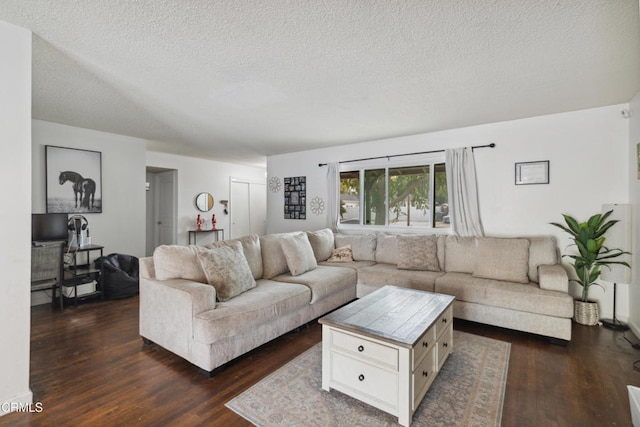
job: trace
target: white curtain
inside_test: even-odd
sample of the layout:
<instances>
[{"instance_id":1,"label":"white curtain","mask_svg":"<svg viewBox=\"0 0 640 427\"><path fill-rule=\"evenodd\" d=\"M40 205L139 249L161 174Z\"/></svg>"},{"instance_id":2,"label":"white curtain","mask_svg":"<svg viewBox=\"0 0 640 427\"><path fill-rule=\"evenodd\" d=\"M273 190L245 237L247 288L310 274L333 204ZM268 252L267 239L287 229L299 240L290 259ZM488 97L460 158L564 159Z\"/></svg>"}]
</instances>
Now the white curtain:
<instances>
[{"instance_id":1,"label":"white curtain","mask_svg":"<svg viewBox=\"0 0 640 427\"><path fill-rule=\"evenodd\" d=\"M328 194L327 207L328 211L327 218L327 227L334 231L337 231L338 217L339 213L340 195L339 170L339 165L337 162L327 163L327 182Z\"/></svg>"},{"instance_id":2,"label":"white curtain","mask_svg":"<svg viewBox=\"0 0 640 427\"><path fill-rule=\"evenodd\" d=\"M449 198L449 212L452 229L455 234L461 236L481 236L485 234L481 222L479 204L474 157L472 147L466 148L445 149L446 174Z\"/></svg>"}]
</instances>

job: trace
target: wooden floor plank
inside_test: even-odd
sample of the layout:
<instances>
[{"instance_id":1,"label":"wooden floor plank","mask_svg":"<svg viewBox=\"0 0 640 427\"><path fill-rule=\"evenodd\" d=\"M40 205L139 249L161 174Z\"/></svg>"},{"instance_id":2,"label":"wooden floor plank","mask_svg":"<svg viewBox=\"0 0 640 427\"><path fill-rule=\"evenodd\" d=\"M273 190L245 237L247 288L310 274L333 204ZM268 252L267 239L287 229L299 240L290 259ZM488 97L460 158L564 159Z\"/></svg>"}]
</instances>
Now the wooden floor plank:
<instances>
[{"instance_id":1,"label":"wooden floor plank","mask_svg":"<svg viewBox=\"0 0 640 427\"><path fill-rule=\"evenodd\" d=\"M95 426L150 425L192 425L249 426L249 423L224 406L226 402L321 340L321 328L316 322L281 337L232 362L214 378L207 378L193 365L155 345L144 345L138 334L138 297L125 300L89 303L61 311L48 305L32 307L31 349L31 386L35 402L42 402L42 413L13 413L0 417L0 426L90 425ZM549 344L540 337L499 328L455 320L456 329L512 343L502 422L503 426L631 426L626 384L640 386L640 372L634 371L632 363L640 358L640 351L631 348L621 333L598 327L573 325L573 340L565 347ZM627 331L628 338L637 343L636 338Z\"/></svg>"}]
</instances>

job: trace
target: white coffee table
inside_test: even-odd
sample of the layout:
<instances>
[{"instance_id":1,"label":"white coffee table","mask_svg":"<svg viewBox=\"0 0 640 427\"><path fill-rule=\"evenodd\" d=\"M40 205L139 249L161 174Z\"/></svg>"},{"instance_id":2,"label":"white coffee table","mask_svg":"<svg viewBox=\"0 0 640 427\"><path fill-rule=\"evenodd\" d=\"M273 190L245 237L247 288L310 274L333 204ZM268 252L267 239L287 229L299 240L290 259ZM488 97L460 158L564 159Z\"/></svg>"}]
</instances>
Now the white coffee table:
<instances>
[{"instance_id":1,"label":"white coffee table","mask_svg":"<svg viewBox=\"0 0 640 427\"><path fill-rule=\"evenodd\" d=\"M323 326L322 388L327 391L335 389L398 417L399 424L409 427L413 415L453 347L453 330L452 305L455 298L451 296L393 286L386 286L323 317L319 321Z\"/></svg>"}]
</instances>

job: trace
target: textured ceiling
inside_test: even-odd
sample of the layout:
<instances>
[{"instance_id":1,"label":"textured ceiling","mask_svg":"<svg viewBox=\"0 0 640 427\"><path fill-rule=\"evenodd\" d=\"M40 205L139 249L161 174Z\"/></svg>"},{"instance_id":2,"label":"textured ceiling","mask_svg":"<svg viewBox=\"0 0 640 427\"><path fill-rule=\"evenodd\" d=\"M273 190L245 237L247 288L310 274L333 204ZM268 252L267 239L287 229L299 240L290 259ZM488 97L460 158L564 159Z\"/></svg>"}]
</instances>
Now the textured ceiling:
<instances>
[{"instance_id":1,"label":"textured ceiling","mask_svg":"<svg viewBox=\"0 0 640 427\"><path fill-rule=\"evenodd\" d=\"M637 0L288 0L92 0L1 0L0 19L33 30L33 118L148 139L150 149L249 164L264 164L266 155L399 136L628 102L640 88L640 19Z\"/></svg>"}]
</instances>

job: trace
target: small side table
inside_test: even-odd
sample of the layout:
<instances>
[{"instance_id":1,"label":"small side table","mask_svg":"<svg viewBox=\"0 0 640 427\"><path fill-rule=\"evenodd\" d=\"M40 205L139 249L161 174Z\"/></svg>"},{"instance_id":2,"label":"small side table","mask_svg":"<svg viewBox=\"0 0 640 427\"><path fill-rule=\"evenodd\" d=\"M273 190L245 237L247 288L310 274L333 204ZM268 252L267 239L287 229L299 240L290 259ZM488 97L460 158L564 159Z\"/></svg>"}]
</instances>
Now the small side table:
<instances>
[{"instance_id":1,"label":"small side table","mask_svg":"<svg viewBox=\"0 0 640 427\"><path fill-rule=\"evenodd\" d=\"M193 245L197 245L197 234L200 233L214 233L216 242L217 241L224 240L224 230L222 229L216 229L212 230L189 230L188 233L189 244L192 244L192 237L193 239Z\"/></svg>"}]
</instances>

